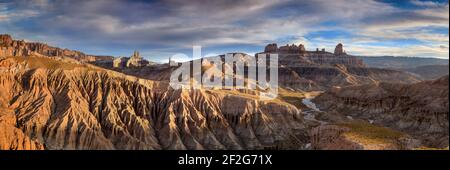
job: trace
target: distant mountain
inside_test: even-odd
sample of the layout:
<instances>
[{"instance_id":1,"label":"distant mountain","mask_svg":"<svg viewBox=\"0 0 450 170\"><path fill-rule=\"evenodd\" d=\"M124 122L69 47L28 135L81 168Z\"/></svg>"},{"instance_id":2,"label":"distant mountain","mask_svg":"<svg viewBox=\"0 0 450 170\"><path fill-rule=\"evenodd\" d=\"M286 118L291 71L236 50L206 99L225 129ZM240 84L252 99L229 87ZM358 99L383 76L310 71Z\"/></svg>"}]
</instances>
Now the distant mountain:
<instances>
[{"instance_id":1,"label":"distant mountain","mask_svg":"<svg viewBox=\"0 0 450 170\"><path fill-rule=\"evenodd\" d=\"M427 65L423 66L420 66L412 68L406 68L401 70L403 70L414 74L426 80L429 80L436 79L445 75L448 75L449 73L449 65Z\"/></svg>"},{"instance_id":2,"label":"distant mountain","mask_svg":"<svg viewBox=\"0 0 450 170\"><path fill-rule=\"evenodd\" d=\"M450 60L446 59L430 58L408 57L401 57L387 56L371 57L359 56L360 60L361 58L365 64L370 67L385 68L402 69L407 68L411 68L428 65L448 65Z\"/></svg>"}]
</instances>

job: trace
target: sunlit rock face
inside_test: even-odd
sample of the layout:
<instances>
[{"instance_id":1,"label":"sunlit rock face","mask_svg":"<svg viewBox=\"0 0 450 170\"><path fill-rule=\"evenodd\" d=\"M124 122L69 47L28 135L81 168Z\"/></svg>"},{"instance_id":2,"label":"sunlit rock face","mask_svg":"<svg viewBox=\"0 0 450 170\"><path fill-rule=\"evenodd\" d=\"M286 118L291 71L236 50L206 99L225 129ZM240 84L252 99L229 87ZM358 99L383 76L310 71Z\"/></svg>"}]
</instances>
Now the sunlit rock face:
<instances>
[{"instance_id":1,"label":"sunlit rock face","mask_svg":"<svg viewBox=\"0 0 450 170\"><path fill-rule=\"evenodd\" d=\"M5 130L0 133L0 149L305 149L307 145L315 149L373 149L341 135L347 131L340 126L327 125L315 127L317 122L305 119L300 106L281 98L269 101L263 101L256 98L257 90L221 90L193 89L175 90L169 87L169 78L176 67L172 67L167 64L142 64L143 59L137 52L132 57L113 60L107 57L91 56L78 52L51 47L44 44L13 40L10 36L2 35L0 39L0 112L0 127ZM304 45L289 45L278 48L276 44L266 46L265 53L279 53L279 89L296 94L306 91L324 91L336 88L346 89L350 86L357 87L363 85L369 87L392 83L415 83L420 81L413 76L400 71L384 69L367 68L361 60L346 54L338 55L325 51L306 51ZM441 134L441 122L431 117L427 117L415 123L428 128L432 134ZM379 101L357 99L355 110L365 114L368 109L378 110L372 105ZM375 123L400 119L408 125L413 117L406 116L406 120L393 116L386 116L378 119L374 119ZM333 96L325 99L336 100L338 105L348 99L333 95L335 91L331 90L322 96ZM427 143L432 143L434 147L446 144L430 138L438 136L418 136ZM381 108L392 105L404 106L398 103L410 103L415 100L403 100L404 95L395 96L401 100L394 100L394 104L383 104ZM325 102L318 102L317 106L335 108ZM211 68L214 72L220 71L207 64L202 69ZM436 114L442 116L440 112L430 111L430 115ZM299 101L300 96L293 95L294 101ZM380 148L389 149L392 145L386 145ZM208 63L209 58L205 58L202 63ZM413 105L415 109L426 108ZM381 103L389 103L393 100L387 100ZM355 95L367 96L356 92ZM242 57L239 61L249 59ZM329 142L331 138L338 141ZM429 124L423 123L432 120Z\"/></svg>"},{"instance_id":2,"label":"sunlit rock face","mask_svg":"<svg viewBox=\"0 0 450 170\"><path fill-rule=\"evenodd\" d=\"M430 147L437 147L439 148L448 147L449 132L448 109L449 105L448 96L449 90L448 75L433 81L426 81L414 84L403 84L381 83L371 84L342 88L334 88L319 96L314 100L320 108L330 111L337 111L346 115L367 120L372 120L374 123L393 128L410 134L422 140L422 143Z\"/></svg>"},{"instance_id":3,"label":"sunlit rock face","mask_svg":"<svg viewBox=\"0 0 450 170\"><path fill-rule=\"evenodd\" d=\"M345 55L346 54L343 47L343 44L339 43L335 48L334 53L334 55Z\"/></svg>"},{"instance_id":4,"label":"sunlit rock face","mask_svg":"<svg viewBox=\"0 0 450 170\"><path fill-rule=\"evenodd\" d=\"M267 54L278 54L279 64L279 83L281 86L293 89L310 91L319 90L326 90L331 87L338 86L342 87L349 86L382 82L403 83L415 83L420 81L420 78L414 75L402 71L374 68L370 68L365 65L362 60L354 56L346 54L343 48L343 45L339 43L336 47L335 52L331 53L324 50L320 51L306 51L304 46L302 44L298 45L293 44L279 47L276 43L266 45L264 53L257 53L255 56Z\"/></svg>"},{"instance_id":5,"label":"sunlit rock face","mask_svg":"<svg viewBox=\"0 0 450 170\"><path fill-rule=\"evenodd\" d=\"M120 57L113 60L113 68L141 68L146 66L150 63L141 56L140 55L138 51L135 51L131 57Z\"/></svg>"},{"instance_id":6,"label":"sunlit rock face","mask_svg":"<svg viewBox=\"0 0 450 170\"><path fill-rule=\"evenodd\" d=\"M0 118L0 125L8 130L0 135L0 149L11 149L262 149L267 148L290 149L300 149L308 140L302 116L299 110L291 105L277 102L261 101L257 99L224 92L203 90L171 90L167 83L140 79L111 71L81 66L72 68L65 68L49 69L45 68L27 69L27 60L20 62L13 58L3 58L0 62L0 66L3 72L0 76L0 95L2 111ZM4 113L4 109L12 111Z\"/></svg>"},{"instance_id":7,"label":"sunlit rock face","mask_svg":"<svg viewBox=\"0 0 450 170\"><path fill-rule=\"evenodd\" d=\"M0 37L0 57L21 56L40 55L44 56L57 57L57 56L62 57L68 57L84 62L90 62L102 60L112 60L112 57L108 56L99 56L87 55L81 52L67 49L62 49L57 47L53 47L43 43L31 42L27 42L23 40L13 40L11 36L3 33Z\"/></svg>"}]
</instances>

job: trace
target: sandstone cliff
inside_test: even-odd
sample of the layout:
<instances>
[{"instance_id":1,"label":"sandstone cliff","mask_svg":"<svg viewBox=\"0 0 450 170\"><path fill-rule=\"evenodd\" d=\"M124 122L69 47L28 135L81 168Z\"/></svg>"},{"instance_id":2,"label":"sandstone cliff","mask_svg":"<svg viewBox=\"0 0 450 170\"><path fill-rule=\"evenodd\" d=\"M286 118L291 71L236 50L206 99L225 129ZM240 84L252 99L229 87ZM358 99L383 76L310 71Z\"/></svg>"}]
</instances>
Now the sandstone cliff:
<instances>
[{"instance_id":1,"label":"sandstone cliff","mask_svg":"<svg viewBox=\"0 0 450 170\"><path fill-rule=\"evenodd\" d=\"M55 47L53 47L43 43L33 42L27 42L23 40L13 40L11 36L6 34L0 34L0 57L21 56L39 55L48 56L55 56L68 57L84 62L91 62L99 60L112 60L113 58L109 56L100 56L88 55L81 52L67 49L63 49Z\"/></svg>"},{"instance_id":2,"label":"sandstone cliff","mask_svg":"<svg viewBox=\"0 0 450 170\"><path fill-rule=\"evenodd\" d=\"M194 90L179 90L175 91L168 88L167 83L140 79L115 72L105 70L91 66L79 65L64 67L64 63L56 67L31 67L30 59L18 60L14 57L0 59L0 90L0 103L2 107L12 112L2 112L0 119L1 126L7 126L6 131L0 132L0 148L5 149L163 149L266 149L274 148L281 149L297 149L302 147L308 140L302 117L298 109L291 105L278 102L264 102L245 95L241 95L220 91Z\"/></svg>"},{"instance_id":3,"label":"sandstone cliff","mask_svg":"<svg viewBox=\"0 0 450 170\"><path fill-rule=\"evenodd\" d=\"M366 66L362 60L355 56L346 54L341 43L337 45L334 53L324 51L306 51L304 45L289 45L278 47L277 44L270 44L265 47L264 52L258 54L268 54L275 53L279 55L279 84L284 87L300 90L312 91L313 90L326 90L334 86L343 86L341 87L356 85L369 84L381 82L400 83L415 83L420 81L420 77L401 71L377 68L370 68Z\"/></svg>"},{"instance_id":4,"label":"sandstone cliff","mask_svg":"<svg viewBox=\"0 0 450 170\"><path fill-rule=\"evenodd\" d=\"M265 48L264 53L277 53L279 56L280 64L288 66L299 66L322 65L332 65L339 64L347 66L360 67L366 67L362 60L354 56L348 55L345 52L341 43L336 46L334 53L327 52L323 48L321 52L320 50L312 51L306 51L304 45L300 44L298 46L294 44L290 45L282 46L278 48L277 44L273 43L274 44L268 44Z\"/></svg>"},{"instance_id":5,"label":"sandstone cliff","mask_svg":"<svg viewBox=\"0 0 450 170\"><path fill-rule=\"evenodd\" d=\"M278 48L275 43L265 48L266 53L280 53L279 76L280 92L285 91L284 95L272 101L259 101L255 95L258 91L246 90L174 90L168 87L168 79L175 68L165 64L151 65L140 68L112 68L113 61L103 57L86 55L80 52L60 49L43 44L12 40L10 36L2 35L0 39L0 97L0 149L304 149L309 145L314 149L411 149L420 145L412 138L377 126L386 126L400 130L420 139L428 146L435 147L448 146L448 110L448 100L442 100L448 97L448 77L437 81L418 83L414 85L398 84L419 82L419 78L404 72L385 69L368 68L358 59L344 53L343 46L337 46L337 54L321 51L306 51L302 45L290 45ZM306 96L303 91L330 90L316 99L320 107L327 110L319 114L331 117L335 111L348 116L376 123L377 127L344 124L328 119L317 120L303 111L302 99ZM222 70L204 64L215 73ZM373 137L373 130L384 135ZM369 127L369 133L365 134L366 129L360 127ZM208 63L206 57L201 63ZM255 80L245 80L254 83ZM248 59L243 57L238 60Z\"/></svg>"},{"instance_id":6,"label":"sandstone cliff","mask_svg":"<svg viewBox=\"0 0 450 170\"><path fill-rule=\"evenodd\" d=\"M429 147L434 147L441 148L448 147L449 133L448 109L449 105L448 96L449 92L448 75L437 80L431 81L426 81L414 84L402 84L380 83L342 88L334 88L319 96L314 100L319 107L328 111L336 111L343 114L370 121L377 124L400 130L422 140L422 143Z\"/></svg>"}]
</instances>

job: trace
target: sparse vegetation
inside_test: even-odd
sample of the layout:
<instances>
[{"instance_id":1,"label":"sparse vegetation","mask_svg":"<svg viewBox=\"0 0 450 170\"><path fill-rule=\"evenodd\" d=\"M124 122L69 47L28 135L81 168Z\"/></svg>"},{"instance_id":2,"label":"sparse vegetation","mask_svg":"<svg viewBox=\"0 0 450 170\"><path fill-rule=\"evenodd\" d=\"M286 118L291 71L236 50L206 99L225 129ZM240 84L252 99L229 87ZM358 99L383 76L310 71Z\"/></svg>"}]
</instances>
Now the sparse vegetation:
<instances>
[{"instance_id":1,"label":"sparse vegetation","mask_svg":"<svg viewBox=\"0 0 450 170\"><path fill-rule=\"evenodd\" d=\"M350 129L350 131L346 132L344 135L350 138L355 139L365 144L369 144L390 143L394 143L394 141L402 137L406 137L407 135L401 132L391 129L384 127L377 126L366 122L360 121L353 121L351 122L339 124Z\"/></svg>"},{"instance_id":2,"label":"sparse vegetation","mask_svg":"<svg viewBox=\"0 0 450 170\"><path fill-rule=\"evenodd\" d=\"M67 70L71 70L78 67L83 67L87 68L87 66L85 65L74 63L62 61L58 61L58 60L46 57L36 57L32 56L28 57L19 56L15 57L9 57L12 58L19 62L26 62L30 68L34 69L35 68L44 68L52 70L59 69Z\"/></svg>"}]
</instances>

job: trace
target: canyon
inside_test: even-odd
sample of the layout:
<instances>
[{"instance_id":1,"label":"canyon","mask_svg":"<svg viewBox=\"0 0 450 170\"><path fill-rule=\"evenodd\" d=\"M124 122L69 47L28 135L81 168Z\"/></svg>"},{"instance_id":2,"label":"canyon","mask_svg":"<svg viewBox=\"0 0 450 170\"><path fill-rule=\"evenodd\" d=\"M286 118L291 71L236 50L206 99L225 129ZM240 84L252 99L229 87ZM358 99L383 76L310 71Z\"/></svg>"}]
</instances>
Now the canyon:
<instances>
[{"instance_id":1,"label":"canyon","mask_svg":"<svg viewBox=\"0 0 450 170\"><path fill-rule=\"evenodd\" d=\"M389 127L409 134L421 140L427 147L443 148L448 146L449 136L448 105L449 107L448 93L449 79L448 75L435 80L425 81L413 84L402 84L382 83L341 88L334 88L318 96L314 101L321 109L343 113L343 115L361 119L371 123Z\"/></svg>"},{"instance_id":2,"label":"canyon","mask_svg":"<svg viewBox=\"0 0 450 170\"><path fill-rule=\"evenodd\" d=\"M258 90L186 89L173 90L169 85L170 74L177 68L167 64L139 64L144 61L135 51L132 67L124 67L121 59L108 56L87 55L81 52L49 46L42 43L32 43L13 39L8 35L0 35L0 95L0 149L25 150L45 149L52 150L148 150L163 149L170 150L189 149L193 150L244 149L387 149L448 148L448 77L425 81L420 77L401 70L369 67L358 57L347 54L342 44L337 44L333 54L324 50L307 51L304 45L288 45L280 47L274 43L266 46L264 52L255 54L279 54L279 94L276 99L267 101L258 99Z\"/></svg>"}]
</instances>

